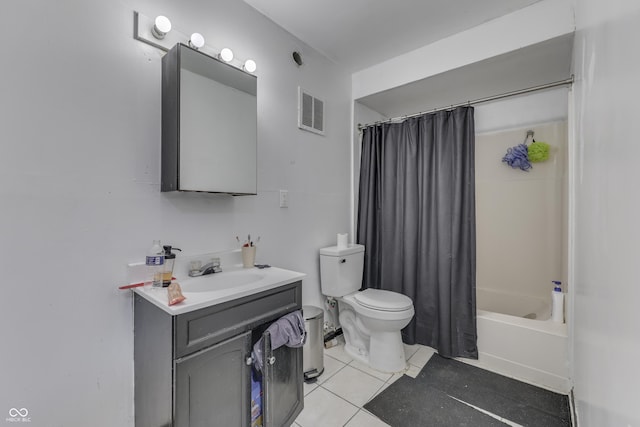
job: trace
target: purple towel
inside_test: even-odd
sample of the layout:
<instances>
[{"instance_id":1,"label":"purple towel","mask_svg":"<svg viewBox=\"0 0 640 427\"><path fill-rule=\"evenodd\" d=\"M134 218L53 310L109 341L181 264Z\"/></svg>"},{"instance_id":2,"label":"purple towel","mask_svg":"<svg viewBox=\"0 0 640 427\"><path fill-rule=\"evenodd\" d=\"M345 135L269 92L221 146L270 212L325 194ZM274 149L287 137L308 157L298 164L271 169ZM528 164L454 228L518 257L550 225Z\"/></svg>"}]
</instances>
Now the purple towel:
<instances>
[{"instance_id":1,"label":"purple towel","mask_svg":"<svg viewBox=\"0 0 640 427\"><path fill-rule=\"evenodd\" d=\"M306 338L306 333L304 321L301 312L298 310L287 314L271 324L267 329L271 337L271 347L273 351L283 345L296 348L304 345ZM263 338L261 337L253 348L252 356L255 368L262 372L263 353L262 349L263 345Z\"/></svg>"}]
</instances>

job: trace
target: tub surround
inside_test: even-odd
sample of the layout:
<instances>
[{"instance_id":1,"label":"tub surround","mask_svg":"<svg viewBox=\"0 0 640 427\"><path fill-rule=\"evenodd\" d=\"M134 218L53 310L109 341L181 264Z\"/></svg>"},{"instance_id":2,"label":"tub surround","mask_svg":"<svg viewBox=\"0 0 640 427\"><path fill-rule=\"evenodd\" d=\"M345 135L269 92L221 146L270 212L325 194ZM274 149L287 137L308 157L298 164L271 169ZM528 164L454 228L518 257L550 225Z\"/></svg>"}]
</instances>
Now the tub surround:
<instances>
[{"instance_id":1,"label":"tub surround","mask_svg":"<svg viewBox=\"0 0 640 427\"><path fill-rule=\"evenodd\" d=\"M476 288L477 308L488 312L493 312L516 317L534 320L546 320L551 319L551 306L549 298L545 298L506 292L501 289Z\"/></svg>"},{"instance_id":2,"label":"tub surround","mask_svg":"<svg viewBox=\"0 0 640 427\"><path fill-rule=\"evenodd\" d=\"M476 207L477 237L477 287L503 292L549 299L553 288L552 280L561 280L565 291L571 285L566 276L568 231L566 225L567 207L566 155L567 139L567 122L563 121L534 124L509 130L486 133L476 136ZM552 146L550 159L536 164L527 172L511 168L500 161L508 149L523 141L528 130L534 131L534 140L547 142Z\"/></svg>"}]
</instances>

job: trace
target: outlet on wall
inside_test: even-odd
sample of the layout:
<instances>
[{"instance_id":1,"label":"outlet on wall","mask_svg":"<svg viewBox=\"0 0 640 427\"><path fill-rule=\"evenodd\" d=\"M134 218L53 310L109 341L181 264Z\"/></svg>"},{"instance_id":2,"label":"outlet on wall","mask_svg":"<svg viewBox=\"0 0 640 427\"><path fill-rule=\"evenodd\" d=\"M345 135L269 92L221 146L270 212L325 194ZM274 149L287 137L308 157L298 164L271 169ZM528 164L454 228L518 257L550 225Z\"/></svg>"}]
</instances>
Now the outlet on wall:
<instances>
[{"instance_id":1,"label":"outlet on wall","mask_svg":"<svg viewBox=\"0 0 640 427\"><path fill-rule=\"evenodd\" d=\"M288 208L289 200L288 190L279 190L279 204L280 208Z\"/></svg>"}]
</instances>

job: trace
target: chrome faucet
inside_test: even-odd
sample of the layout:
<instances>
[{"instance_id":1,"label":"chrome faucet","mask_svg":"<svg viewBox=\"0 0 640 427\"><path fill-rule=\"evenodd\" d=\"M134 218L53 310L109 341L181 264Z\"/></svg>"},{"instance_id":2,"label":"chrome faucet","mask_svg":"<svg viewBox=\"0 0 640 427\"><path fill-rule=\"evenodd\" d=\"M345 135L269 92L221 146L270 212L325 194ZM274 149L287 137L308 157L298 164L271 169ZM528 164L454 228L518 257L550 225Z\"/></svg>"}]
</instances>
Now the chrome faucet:
<instances>
[{"instance_id":1,"label":"chrome faucet","mask_svg":"<svg viewBox=\"0 0 640 427\"><path fill-rule=\"evenodd\" d=\"M219 258L213 258L210 262L199 268L191 268L188 274L191 277L195 277L217 273L222 272Z\"/></svg>"}]
</instances>

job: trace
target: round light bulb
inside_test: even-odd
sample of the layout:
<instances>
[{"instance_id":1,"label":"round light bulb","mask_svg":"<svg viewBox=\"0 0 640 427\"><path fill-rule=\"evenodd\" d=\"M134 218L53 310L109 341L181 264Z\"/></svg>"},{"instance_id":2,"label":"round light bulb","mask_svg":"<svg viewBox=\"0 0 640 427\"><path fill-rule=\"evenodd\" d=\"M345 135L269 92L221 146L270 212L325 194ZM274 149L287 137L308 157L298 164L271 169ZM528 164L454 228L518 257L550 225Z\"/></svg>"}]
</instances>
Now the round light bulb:
<instances>
[{"instance_id":1,"label":"round light bulb","mask_svg":"<svg viewBox=\"0 0 640 427\"><path fill-rule=\"evenodd\" d=\"M205 42L205 40L203 36L199 33L193 33L190 38L189 43L190 46L196 49L198 49L204 46Z\"/></svg>"},{"instance_id":2,"label":"round light bulb","mask_svg":"<svg viewBox=\"0 0 640 427\"><path fill-rule=\"evenodd\" d=\"M155 38L159 39L163 39L167 33L171 31L172 26L170 21L167 17L163 16L157 16L154 22L154 25L151 32Z\"/></svg>"},{"instance_id":3,"label":"round light bulb","mask_svg":"<svg viewBox=\"0 0 640 427\"><path fill-rule=\"evenodd\" d=\"M234 59L233 58L234 56L232 50L228 48L223 48L219 55L220 58L226 62L229 62Z\"/></svg>"},{"instance_id":4,"label":"round light bulb","mask_svg":"<svg viewBox=\"0 0 640 427\"><path fill-rule=\"evenodd\" d=\"M247 60L246 60L243 67L246 72L252 73L256 71L257 67L255 60L249 59Z\"/></svg>"}]
</instances>

